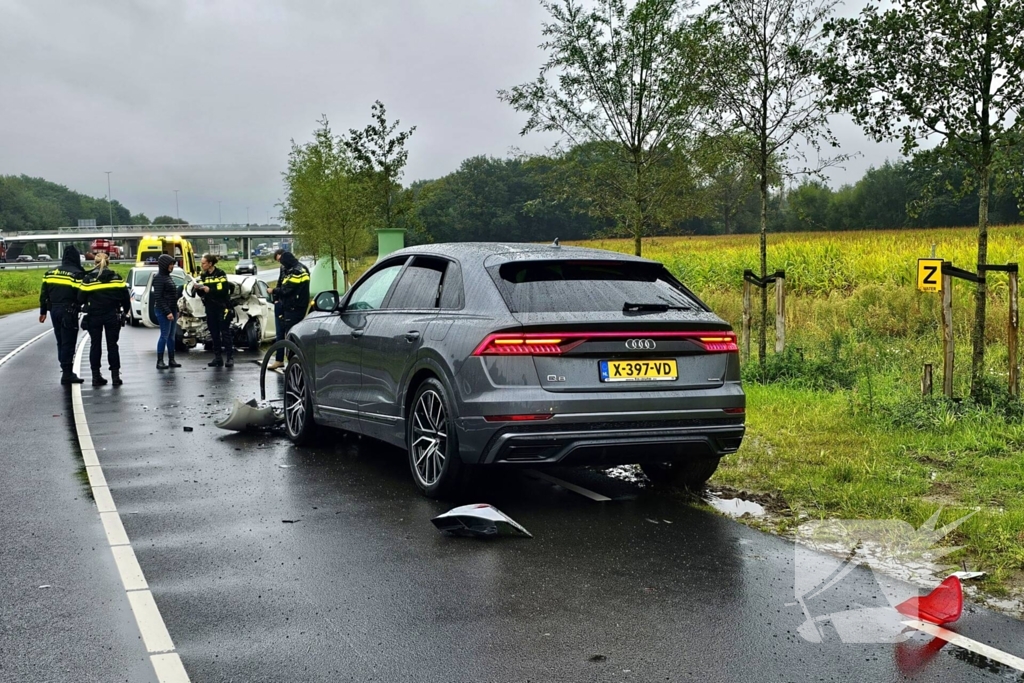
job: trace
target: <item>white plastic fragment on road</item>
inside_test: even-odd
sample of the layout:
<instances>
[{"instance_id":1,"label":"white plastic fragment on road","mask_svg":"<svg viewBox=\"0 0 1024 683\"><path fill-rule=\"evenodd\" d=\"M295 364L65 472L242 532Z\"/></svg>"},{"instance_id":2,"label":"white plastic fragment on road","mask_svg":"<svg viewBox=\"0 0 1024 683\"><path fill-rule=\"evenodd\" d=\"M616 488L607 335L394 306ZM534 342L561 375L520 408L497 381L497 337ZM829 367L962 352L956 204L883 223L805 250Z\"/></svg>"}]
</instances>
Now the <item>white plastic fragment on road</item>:
<instances>
[{"instance_id":1,"label":"white plastic fragment on road","mask_svg":"<svg viewBox=\"0 0 1024 683\"><path fill-rule=\"evenodd\" d=\"M521 525L494 507L488 504L474 504L457 507L432 519L433 524L442 532L457 536L462 536L488 538L503 535L524 536L532 539L531 534Z\"/></svg>"},{"instance_id":2,"label":"white plastic fragment on road","mask_svg":"<svg viewBox=\"0 0 1024 683\"><path fill-rule=\"evenodd\" d=\"M958 571L949 575L954 576L958 578L962 581L975 579L983 577L987 573L978 571L977 572L965 571Z\"/></svg>"},{"instance_id":3,"label":"white plastic fragment on road","mask_svg":"<svg viewBox=\"0 0 1024 683\"><path fill-rule=\"evenodd\" d=\"M235 399L231 411L227 417L214 423L219 428L232 431L245 431L249 429L263 429L275 427L283 421L283 417L276 412L271 406L260 407L255 399L245 402Z\"/></svg>"}]
</instances>

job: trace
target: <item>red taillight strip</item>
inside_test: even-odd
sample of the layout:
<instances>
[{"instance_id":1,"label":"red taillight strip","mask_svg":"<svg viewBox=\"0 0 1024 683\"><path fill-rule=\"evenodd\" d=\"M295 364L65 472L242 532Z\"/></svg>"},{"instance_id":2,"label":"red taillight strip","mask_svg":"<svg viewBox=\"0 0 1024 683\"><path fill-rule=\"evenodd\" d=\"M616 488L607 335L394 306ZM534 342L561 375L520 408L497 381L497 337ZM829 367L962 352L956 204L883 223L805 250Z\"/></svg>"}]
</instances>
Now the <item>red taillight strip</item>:
<instances>
[{"instance_id":1,"label":"red taillight strip","mask_svg":"<svg viewBox=\"0 0 1024 683\"><path fill-rule=\"evenodd\" d=\"M595 332L499 333L489 334L474 351L472 355L559 355L589 340L596 339L630 339L643 338L685 340L698 342L709 353L723 353L738 352L737 335L731 331L683 331L679 332L659 331L631 331L629 332Z\"/></svg>"}]
</instances>

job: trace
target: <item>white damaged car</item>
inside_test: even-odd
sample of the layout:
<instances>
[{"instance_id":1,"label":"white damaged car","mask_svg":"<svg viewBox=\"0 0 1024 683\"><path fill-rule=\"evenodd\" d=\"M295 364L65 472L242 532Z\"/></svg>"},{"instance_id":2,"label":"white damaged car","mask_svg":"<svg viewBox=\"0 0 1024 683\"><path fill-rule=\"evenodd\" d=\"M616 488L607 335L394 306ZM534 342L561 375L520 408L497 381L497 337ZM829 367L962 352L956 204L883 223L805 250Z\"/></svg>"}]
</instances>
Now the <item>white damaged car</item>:
<instances>
[{"instance_id":1,"label":"white damaged car","mask_svg":"<svg viewBox=\"0 0 1024 683\"><path fill-rule=\"evenodd\" d=\"M274 305L266 283L254 276L229 275L227 279L231 290L231 302L234 314L231 323L234 346L257 351L261 343L273 341L276 337L276 322L274 314ZM189 282L184 287L179 303L178 333L176 346L181 350L191 349L202 343L206 347L211 344L211 336L207 325L204 301L194 290L195 282Z\"/></svg>"}]
</instances>

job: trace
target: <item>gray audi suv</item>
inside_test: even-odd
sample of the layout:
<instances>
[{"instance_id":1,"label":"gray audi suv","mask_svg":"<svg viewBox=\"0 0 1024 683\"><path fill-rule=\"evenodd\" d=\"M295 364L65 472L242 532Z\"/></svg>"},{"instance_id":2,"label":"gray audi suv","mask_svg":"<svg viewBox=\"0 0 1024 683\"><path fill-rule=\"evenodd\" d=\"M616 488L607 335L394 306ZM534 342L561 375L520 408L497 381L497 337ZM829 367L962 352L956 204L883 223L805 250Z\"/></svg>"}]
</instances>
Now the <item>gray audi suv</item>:
<instances>
[{"instance_id":1,"label":"gray audi suv","mask_svg":"<svg viewBox=\"0 0 1024 683\"><path fill-rule=\"evenodd\" d=\"M379 260L344 296L327 291L316 296L312 313L288 332L289 358L284 380L284 407L287 435L298 444L306 443L321 426L353 431L406 449L414 482L429 497L450 495L474 467L610 466L637 462L652 480L699 488L715 472L720 458L739 449L744 432L745 397L741 385L736 338L731 328L658 262L608 251L562 246L554 245L483 243L437 244L406 248Z\"/></svg>"}]
</instances>

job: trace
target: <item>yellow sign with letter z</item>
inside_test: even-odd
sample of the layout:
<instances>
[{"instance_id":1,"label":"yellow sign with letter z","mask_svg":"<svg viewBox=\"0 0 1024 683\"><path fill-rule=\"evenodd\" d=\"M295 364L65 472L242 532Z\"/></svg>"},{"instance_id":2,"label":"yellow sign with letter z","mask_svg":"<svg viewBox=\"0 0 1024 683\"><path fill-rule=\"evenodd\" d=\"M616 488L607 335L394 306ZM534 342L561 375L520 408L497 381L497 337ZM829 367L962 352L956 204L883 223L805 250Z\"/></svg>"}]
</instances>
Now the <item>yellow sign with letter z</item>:
<instances>
[{"instance_id":1,"label":"yellow sign with letter z","mask_svg":"<svg viewBox=\"0 0 1024 683\"><path fill-rule=\"evenodd\" d=\"M917 287L920 291L927 292L942 292L942 284L941 268L943 263L942 259L930 258L923 258L918 259L917 280Z\"/></svg>"}]
</instances>

